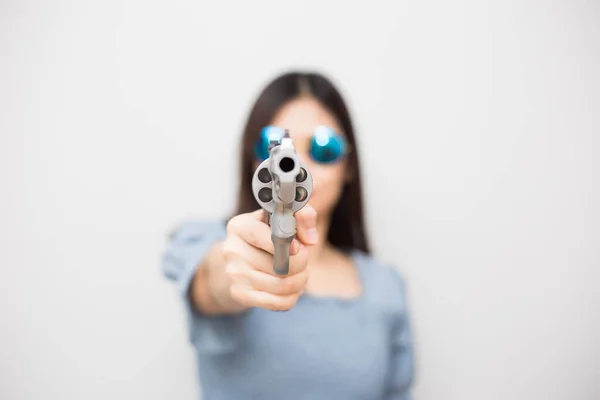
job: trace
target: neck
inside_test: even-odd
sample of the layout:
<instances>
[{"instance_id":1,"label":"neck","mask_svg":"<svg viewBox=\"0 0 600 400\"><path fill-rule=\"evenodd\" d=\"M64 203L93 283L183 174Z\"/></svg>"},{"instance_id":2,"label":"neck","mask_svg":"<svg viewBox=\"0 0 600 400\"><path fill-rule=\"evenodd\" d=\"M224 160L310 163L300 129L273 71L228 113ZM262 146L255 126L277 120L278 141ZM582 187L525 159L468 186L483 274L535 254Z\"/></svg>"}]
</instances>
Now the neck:
<instances>
[{"instance_id":1,"label":"neck","mask_svg":"<svg viewBox=\"0 0 600 400\"><path fill-rule=\"evenodd\" d=\"M325 253L330 247L329 243L327 241L328 234L330 222L330 216L319 216L317 220L317 229L319 237L318 243L310 248L308 263L309 265L313 265L318 264L323 257Z\"/></svg>"}]
</instances>

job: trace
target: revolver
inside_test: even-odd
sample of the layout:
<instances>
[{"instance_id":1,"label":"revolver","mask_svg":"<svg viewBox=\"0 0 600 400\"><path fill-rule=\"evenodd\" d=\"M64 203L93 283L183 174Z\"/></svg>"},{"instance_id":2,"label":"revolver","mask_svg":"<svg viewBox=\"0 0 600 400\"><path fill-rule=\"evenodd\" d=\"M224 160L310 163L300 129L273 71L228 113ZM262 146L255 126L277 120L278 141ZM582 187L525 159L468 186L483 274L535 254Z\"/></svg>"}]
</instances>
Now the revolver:
<instances>
[{"instance_id":1,"label":"revolver","mask_svg":"<svg viewBox=\"0 0 600 400\"><path fill-rule=\"evenodd\" d=\"M289 271L289 253L291 243L297 232L297 224L294 214L306 205L312 194L312 176L306 167L297 156L295 148L289 134L289 130L285 129L281 141L275 140L269 140L269 157L260 164L253 175L252 184L253 194L259 205L263 208L265 216L265 222L271 226L271 238L274 245L274 259L273 270L276 275L287 275Z\"/></svg>"}]
</instances>

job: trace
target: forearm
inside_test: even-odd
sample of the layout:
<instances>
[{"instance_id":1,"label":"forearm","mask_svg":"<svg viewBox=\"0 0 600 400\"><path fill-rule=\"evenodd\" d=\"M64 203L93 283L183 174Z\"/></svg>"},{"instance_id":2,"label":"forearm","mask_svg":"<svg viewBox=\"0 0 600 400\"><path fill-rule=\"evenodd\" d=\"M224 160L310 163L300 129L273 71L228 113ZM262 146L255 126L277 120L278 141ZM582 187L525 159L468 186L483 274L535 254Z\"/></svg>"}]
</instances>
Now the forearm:
<instances>
[{"instance_id":1,"label":"forearm","mask_svg":"<svg viewBox=\"0 0 600 400\"><path fill-rule=\"evenodd\" d=\"M225 270L225 260L222 250L222 242L217 242L211 249L203 261L198 267L190 288L190 295L193 305L200 311L208 315L231 314L243 312L246 308L233 299L230 294L231 281Z\"/></svg>"}]
</instances>

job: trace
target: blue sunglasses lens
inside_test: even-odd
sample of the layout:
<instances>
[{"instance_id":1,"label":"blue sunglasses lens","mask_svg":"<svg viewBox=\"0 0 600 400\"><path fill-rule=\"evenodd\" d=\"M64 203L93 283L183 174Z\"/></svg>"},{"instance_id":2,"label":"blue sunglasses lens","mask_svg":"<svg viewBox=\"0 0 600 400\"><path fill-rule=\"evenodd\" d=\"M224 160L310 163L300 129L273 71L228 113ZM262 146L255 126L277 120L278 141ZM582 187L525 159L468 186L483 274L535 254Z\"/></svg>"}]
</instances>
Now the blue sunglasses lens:
<instances>
[{"instance_id":1,"label":"blue sunglasses lens","mask_svg":"<svg viewBox=\"0 0 600 400\"><path fill-rule=\"evenodd\" d=\"M346 150L346 144L344 138L340 135L339 135L331 128L323 126L320 126L315 129L310 148L311 155L314 160L320 163L333 163L344 155Z\"/></svg>"},{"instance_id":2,"label":"blue sunglasses lens","mask_svg":"<svg viewBox=\"0 0 600 400\"><path fill-rule=\"evenodd\" d=\"M269 156L269 149L268 151L270 141L273 140L280 141L284 134L284 130L281 128L273 126L266 126L261 130L259 139L255 146L255 155L258 159L262 161L266 160Z\"/></svg>"},{"instance_id":3,"label":"blue sunglasses lens","mask_svg":"<svg viewBox=\"0 0 600 400\"><path fill-rule=\"evenodd\" d=\"M326 126L319 126L314 130L310 145L310 154L313 160L322 164L333 163L346 154L346 142L343 136L337 134L335 130ZM284 129L273 126L266 126L261 130L259 139L256 144L254 150L256 158L261 161L266 160L269 156L269 152L268 148L271 140L281 141L284 134Z\"/></svg>"}]
</instances>

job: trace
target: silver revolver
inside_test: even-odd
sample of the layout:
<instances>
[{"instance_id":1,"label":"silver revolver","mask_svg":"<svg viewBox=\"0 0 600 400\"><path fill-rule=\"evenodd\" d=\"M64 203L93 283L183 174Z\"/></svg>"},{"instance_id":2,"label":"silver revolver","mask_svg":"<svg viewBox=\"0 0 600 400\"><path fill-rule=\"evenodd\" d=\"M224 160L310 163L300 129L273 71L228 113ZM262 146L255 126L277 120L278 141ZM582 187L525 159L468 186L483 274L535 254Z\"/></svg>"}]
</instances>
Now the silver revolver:
<instances>
[{"instance_id":1,"label":"silver revolver","mask_svg":"<svg viewBox=\"0 0 600 400\"><path fill-rule=\"evenodd\" d=\"M296 219L294 214L306 205L312 193L312 178L310 173L298 157L288 130L286 129L281 141L271 140L269 144L269 157L259 165L253 176L252 185L253 193L257 201L264 211L266 221L271 227L271 238L274 245L274 273L278 275L287 275L289 271L289 251L291 243L296 234Z\"/></svg>"}]
</instances>

